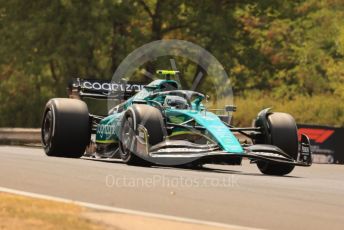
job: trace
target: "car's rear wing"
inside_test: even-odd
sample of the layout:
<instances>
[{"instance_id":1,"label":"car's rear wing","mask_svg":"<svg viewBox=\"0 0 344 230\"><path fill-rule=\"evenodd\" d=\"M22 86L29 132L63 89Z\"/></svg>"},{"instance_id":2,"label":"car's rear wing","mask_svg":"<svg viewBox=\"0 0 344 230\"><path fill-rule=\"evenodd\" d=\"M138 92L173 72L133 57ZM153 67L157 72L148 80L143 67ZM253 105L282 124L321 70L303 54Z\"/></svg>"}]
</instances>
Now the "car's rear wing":
<instances>
[{"instance_id":1,"label":"car's rear wing","mask_svg":"<svg viewBox=\"0 0 344 230\"><path fill-rule=\"evenodd\" d=\"M74 78L68 85L68 92L70 97L79 98L84 98L107 99L122 99L126 100L134 95L138 92L142 90L145 85L143 82L133 82L127 81L115 82L107 80L88 79Z\"/></svg>"}]
</instances>

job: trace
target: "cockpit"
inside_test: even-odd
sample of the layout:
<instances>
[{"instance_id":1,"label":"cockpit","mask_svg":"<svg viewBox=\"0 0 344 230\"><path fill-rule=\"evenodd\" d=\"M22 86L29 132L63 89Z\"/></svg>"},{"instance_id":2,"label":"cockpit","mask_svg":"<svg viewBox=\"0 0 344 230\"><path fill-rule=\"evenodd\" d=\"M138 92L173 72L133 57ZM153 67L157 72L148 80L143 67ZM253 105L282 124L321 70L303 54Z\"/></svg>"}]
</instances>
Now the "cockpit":
<instances>
[{"instance_id":1,"label":"cockpit","mask_svg":"<svg viewBox=\"0 0 344 230\"><path fill-rule=\"evenodd\" d=\"M190 107L188 101L184 98L180 96L169 96L171 95L167 96L166 95L163 106L175 109L189 109Z\"/></svg>"}]
</instances>

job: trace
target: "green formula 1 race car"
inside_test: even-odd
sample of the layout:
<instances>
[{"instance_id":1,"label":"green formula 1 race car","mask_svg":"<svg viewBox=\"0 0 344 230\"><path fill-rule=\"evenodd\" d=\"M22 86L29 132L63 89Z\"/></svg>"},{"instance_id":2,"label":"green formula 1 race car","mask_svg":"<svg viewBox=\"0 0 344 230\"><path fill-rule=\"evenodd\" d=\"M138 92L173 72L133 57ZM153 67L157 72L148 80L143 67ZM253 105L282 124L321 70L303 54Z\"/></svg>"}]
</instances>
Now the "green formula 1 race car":
<instances>
[{"instance_id":1,"label":"green formula 1 race car","mask_svg":"<svg viewBox=\"0 0 344 230\"><path fill-rule=\"evenodd\" d=\"M312 162L309 140L307 136L303 135L298 139L297 127L293 117L286 113L272 112L268 108L259 112L253 127L238 128L228 124L228 117L217 115L206 108L202 101L206 98L202 93L186 90L181 90L177 82L168 78L155 80L146 85L89 80L75 79L69 90L80 99L64 98L53 98L46 105L43 117L42 128L42 142L45 153L50 156L78 158L87 155L108 158L118 158L127 164L144 166L155 165L167 165L171 166L184 165L200 166L207 163L236 165L241 164L242 158L247 158L257 165L260 171L265 174L276 175L284 175L289 173L297 166L310 166ZM87 97L111 100L121 98L121 103L111 109L107 116L90 114L86 103L81 99ZM236 132L252 140L241 144L235 134ZM223 110L230 113L235 110L235 106L226 106ZM160 71L159 73L166 76L177 73L174 71Z\"/></svg>"}]
</instances>

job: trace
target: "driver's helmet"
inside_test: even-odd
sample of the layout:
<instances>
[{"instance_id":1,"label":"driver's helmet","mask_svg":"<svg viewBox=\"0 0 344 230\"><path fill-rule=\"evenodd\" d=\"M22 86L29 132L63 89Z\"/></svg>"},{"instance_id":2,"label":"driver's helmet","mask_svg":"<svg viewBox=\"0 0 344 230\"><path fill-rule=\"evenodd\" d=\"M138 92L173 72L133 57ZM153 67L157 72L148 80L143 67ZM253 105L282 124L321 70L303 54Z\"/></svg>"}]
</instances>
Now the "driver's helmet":
<instances>
[{"instance_id":1,"label":"driver's helmet","mask_svg":"<svg viewBox=\"0 0 344 230\"><path fill-rule=\"evenodd\" d=\"M177 109L188 109L189 107L189 105L186 99L180 96L166 96L165 98L164 105L165 107L169 107Z\"/></svg>"}]
</instances>

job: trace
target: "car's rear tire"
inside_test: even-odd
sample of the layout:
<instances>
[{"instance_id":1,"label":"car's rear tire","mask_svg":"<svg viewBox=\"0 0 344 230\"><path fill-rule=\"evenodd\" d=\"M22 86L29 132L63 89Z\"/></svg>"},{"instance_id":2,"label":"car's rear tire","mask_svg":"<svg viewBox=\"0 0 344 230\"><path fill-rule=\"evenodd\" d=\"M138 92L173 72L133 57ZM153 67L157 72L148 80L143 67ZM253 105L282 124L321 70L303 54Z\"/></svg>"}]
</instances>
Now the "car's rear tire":
<instances>
[{"instance_id":1,"label":"car's rear tire","mask_svg":"<svg viewBox=\"0 0 344 230\"><path fill-rule=\"evenodd\" d=\"M131 165L149 166L153 163L144 160L131 151L131 146L132 142L135 135L138 135L137 131L138 125L143 125L147 130L149 136L148 141L151 146L163 141L166 131L164 125L163 118L160 110L154 107L142 104L134 104L124 115L122 121L121 127L120 150L120 156L123 161L124 162Z\"/></svg>"},{"instance_id":2,"label":"car's rear tire","mask_svg":"<svg viewBox=\"0 0 344 230\"><path fill-rule=\"evenodd\" d=\"M276 112L267 114L266 125L262 124L261 120L259 125L263 130L264 134L264 138L255 141L255 143L260 144L270 144L278 147L286 153L296 161L298 154L298 138L296 122L292 116L286 113L280 113ZM280 176L288 174L293 170L295 166L293 165L277 163L273 163L265 161L258 161L257 165L260 171L265 174L272 175L278 175Z\"/></svg>"},{"instance_id":3,"label":"car's rear tire","mask_svg":"<svg viewBox=\"0 0 344 230\"><path fill-rule=\"evenodd\" d=\"M59 157L78 158L84 154L86 148L90 141L90 135L91 135L89 115L86 103L80 100L64 98L55 98L48 101L44 111L41 132L41 138L43 147L45 151L46 155Z\"/></svg>"}]
</instances>

